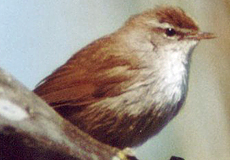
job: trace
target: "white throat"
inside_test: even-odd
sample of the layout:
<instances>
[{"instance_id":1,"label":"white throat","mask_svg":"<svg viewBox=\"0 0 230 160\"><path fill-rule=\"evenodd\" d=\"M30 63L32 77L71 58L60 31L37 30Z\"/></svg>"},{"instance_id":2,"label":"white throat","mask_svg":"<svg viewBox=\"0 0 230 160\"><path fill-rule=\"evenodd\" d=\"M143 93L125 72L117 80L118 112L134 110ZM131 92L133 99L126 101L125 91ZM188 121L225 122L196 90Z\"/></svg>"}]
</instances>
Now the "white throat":
<instances>
[{"instance_id":1,"label":"white throat","mask_svg":"<svg viewBox=\"0 0 230 160\"><path fill-rule=\"evenodd\" d=\"M185 57L181 56L184 54L180 52L174 53L176 52L167 52L167 59L165 59L162 61L161 68L158 74L159 77L158 82L158 90L157 92L162 95L158 95L161 96L165 96L166 99L164 100L167 100L172 103L174 103L178 102L181 98L183 93L182 88L183 85L187 85L187 69L185 65L188 63Z\"/></svg>"},{"instance_id":2,"label":"white throat","mask_svg":"<svg viewBox=\"0 0 230 160\"><path fill-rule=\"evenodd\" d=\"M155 80L158 82L152 85L154 85L153 91L157 89L156 93L159 93L159 99L161 96L161 100L158 102L162 101L162 97L166 97L164 99L170 103L174 104L180 101L182 97L187 91L189 66L191 53L196 45L198 41L190 42L186 44L188 45L173 44L162 48L162 49L157 51L158 57L160 60L152 67L155 68L159 68L156 72L157 76L153 76L159 78Z\"/></svg>"}]
</instances>

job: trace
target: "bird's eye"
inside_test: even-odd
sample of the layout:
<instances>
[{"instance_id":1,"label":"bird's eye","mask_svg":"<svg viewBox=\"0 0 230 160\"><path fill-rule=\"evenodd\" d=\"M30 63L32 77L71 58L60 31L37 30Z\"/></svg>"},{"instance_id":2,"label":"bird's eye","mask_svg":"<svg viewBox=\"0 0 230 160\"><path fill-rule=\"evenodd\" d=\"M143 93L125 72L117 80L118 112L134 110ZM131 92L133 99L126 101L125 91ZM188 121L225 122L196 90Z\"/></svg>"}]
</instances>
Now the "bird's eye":
<instances>
[{"instance_id":1,"label":"bird's eye","mask_svg":"<svg viewBox=\"0 0 230 160\"><path fill-rule=\"evenodd\" d=\"M165 34L170 37L174 36L176 33L176 31L172 28L168 28L165 30Z\"/></svg>"}]
</instances>

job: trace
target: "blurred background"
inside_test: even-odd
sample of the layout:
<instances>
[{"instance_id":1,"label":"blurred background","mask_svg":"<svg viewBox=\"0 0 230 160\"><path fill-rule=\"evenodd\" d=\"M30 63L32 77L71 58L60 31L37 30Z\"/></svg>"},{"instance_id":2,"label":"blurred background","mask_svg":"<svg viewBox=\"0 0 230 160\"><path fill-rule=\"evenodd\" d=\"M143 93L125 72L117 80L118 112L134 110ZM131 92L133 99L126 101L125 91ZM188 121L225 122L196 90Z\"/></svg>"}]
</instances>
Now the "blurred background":
<instances>
[{"instance_id":1,"label":"blurred background","mask_svg":"<svg viewBox=\"0 0 230 160\"><path fill-rule=\"evenodd\" d=\"M168 160L172 155L184 157L187 160L230 160L230 0L163 0L159 1L155 0L99 0L95 1L85 0L70 0L66 1L62 0L53 1L41 0L37 1L15 0L0 0L0 67L9 72L26 86L32 90L38 82L67 60L74 53L92 41L106 34L113 32L122 25L129 16L160 4L166 4L179 6L197 20L201 30L216 33L218 39L201 42L196 49L192 60L189 91L186 103L178 116L159 134L140 147L135 148L136 153L139 158L144 160Z\"/></svg>"}]
</instances>

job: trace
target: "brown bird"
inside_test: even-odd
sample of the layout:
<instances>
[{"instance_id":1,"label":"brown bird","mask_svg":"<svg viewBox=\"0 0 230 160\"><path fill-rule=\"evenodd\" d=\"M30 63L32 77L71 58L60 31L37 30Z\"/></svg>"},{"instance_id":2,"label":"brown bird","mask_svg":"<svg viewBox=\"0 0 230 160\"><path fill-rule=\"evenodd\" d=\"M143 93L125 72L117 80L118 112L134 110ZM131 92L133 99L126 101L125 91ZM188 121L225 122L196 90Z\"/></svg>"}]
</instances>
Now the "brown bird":
<instances>
[{"instance_id":1,"label":"brown bird","mask_svg":"<svg viewBox=\"0 0 230 160\"><path fill-rule=\"evenodd\" d=\"M207 39L214 38L214 35L210 33L200 32L196 23L179 8L168 6L161 6L154 9L148 10L140 14L135 15L128 19L122 27L113 33L103 37L93 42L82 49L72 56L69 60L41 82L34 91L38 95L42 98L61 115L82 130L86 132L96 139L107 144L120 148L131 147L141 144L151 137L157 134L177 114L185 100L188 84L189 69L192 51L201 39Z\"/></svg>"}]
</instances>

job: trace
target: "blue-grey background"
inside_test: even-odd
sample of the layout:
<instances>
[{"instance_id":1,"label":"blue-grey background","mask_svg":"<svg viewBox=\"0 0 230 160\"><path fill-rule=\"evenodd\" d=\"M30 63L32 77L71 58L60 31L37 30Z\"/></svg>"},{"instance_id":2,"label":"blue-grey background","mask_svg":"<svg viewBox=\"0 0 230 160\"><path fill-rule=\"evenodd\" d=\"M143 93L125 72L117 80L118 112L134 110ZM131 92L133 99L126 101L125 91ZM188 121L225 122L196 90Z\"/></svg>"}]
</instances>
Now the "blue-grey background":
<instances>
[{"instance_id":1,"label":"blue-grey background","mask_svg":"<svg viewBox=\"0 0 230 160\"><path fill-rule=\"evenodd\" d=\"M38 82L67 60L72 54L92 41L119 28L130 15L134 14L153 7L157 4L170 4L180 6L196 19L199 25L202 30L214 32L218 35L218 39L202 42L195 51L191 68L190 83L190 87L186 105L178 116L159 134L140 147L136 148L136 153L140 159L147 160L153 159L162 160L167 160L171 155L181 156L188 160L230 160L230 110L229 106L230 100L230 30L230 0L164 0L160 1L148 0L94 0L58 0L54 1L48 0L31 1L21 0L0 0L0 67L9 72L30 89L33 89Z\"/></svg>"}]
</instances>

